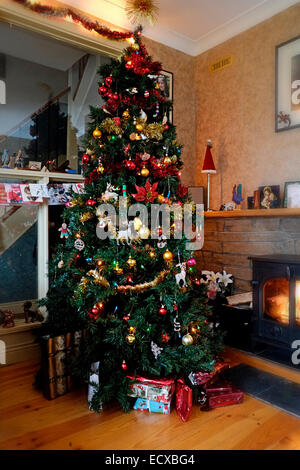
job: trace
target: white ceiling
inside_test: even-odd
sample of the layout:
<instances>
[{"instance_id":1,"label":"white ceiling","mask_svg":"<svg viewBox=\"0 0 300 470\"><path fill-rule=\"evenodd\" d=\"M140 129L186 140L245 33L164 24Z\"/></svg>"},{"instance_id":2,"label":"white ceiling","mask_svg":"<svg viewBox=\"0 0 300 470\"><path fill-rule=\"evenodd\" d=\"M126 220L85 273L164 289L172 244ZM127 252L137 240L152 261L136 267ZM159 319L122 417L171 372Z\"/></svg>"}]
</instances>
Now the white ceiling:
<instances>
[{"instance_id":1,"label":"white ceiling","mask_svg":"<svg viewBox=\"0 0 300 470\"><path fill-rule=\"evenodd\" d=\"M150 38L192 55L197 55L207 50L285 9L299 2L299 0L156 0L160 8L159 19L153 27L145 26L144 35ZM125 9L126 0L64 0L64 2L112 23L120 27L133 28L127 19Z\"/></svg>"}]
</instances>

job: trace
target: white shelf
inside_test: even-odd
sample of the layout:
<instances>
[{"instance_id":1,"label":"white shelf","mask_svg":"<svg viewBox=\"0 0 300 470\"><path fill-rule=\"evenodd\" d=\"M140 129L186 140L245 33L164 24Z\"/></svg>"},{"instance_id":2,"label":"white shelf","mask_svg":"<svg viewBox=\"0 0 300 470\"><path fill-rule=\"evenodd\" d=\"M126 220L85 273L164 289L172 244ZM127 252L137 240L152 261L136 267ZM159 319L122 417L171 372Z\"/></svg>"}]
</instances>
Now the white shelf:
<instances>
[{"instance_id":1,"label":"white shelf","mask_svg":"<svg viewBox=\"0 0 300 470\"><path fill-rule=\"evenodd\" d=\"M0 168L0 177L23 179L37 180L38 181L48 179L49 181L72 182L83 182L84 178L82 175L66 173L51 172L45 171L47 172L41 171L28 170L16 169L6 169Z\"/></svg>"}]
</instances>

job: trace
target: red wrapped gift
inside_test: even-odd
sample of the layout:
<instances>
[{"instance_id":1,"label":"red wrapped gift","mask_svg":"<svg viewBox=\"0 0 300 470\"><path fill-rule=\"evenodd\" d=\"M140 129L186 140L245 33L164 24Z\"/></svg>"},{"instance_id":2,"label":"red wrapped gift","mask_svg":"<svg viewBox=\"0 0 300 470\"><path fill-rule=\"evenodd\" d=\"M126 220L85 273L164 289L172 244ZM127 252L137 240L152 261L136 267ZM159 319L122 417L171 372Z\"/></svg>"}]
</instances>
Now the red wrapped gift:
<instances>
[{"instance_id":1,"label":"red wrapped gift","mask_svg":"<svg viewBox=\"0 0 300 470\"><path fill-rule=\"evenodd\" d=\"M232 390L232 384L227 381L223 380L222 381L218 381L212 384L209 383L204 385L204 389L207 394L217 392L217 393L226 392L231 392Z\"/></svg>"},{"instance_id":2,"label":"red wrapped gift","mask_svg":"<svg viewBox=\"0 0 300 470\"><path fill-rule=\"evenodd\" d=\"M229 363L220 361L215 363L213 372L201 371L199 371L195 373L191 373L189 376L190 382L191 380L192 385L203 385L207 383L212 383L216 380L218 376L230 367Z\"/></svg>"},{"instance_id":3,"label":"red wrapped gift","mask_svg":"<svg viewBox=\"0 0 300 470\"><path fill-rule=\"evenodd\" d=\"M131 391L130 396L140 398L144 398L148 400L164 403L169 403L175 390L175 384L174 379L152 379L138 376L136 377L129 376L127 377L135 382L130 385Z\"/></svg>"},{"instance_id":4,"label":"red wrapped gift","mask_svg":"<svg viewBox=\"0 0 300 470\"><path fill-rule=\"evenodd\" d=\"M222 392L215 392L207 393L207 400L205 405L201 409L205 411L216 408L226 406L237 404L242 404L244 395L242 391L232 385L232 390L228 392L220 391Z\"/></svg>"},{"instance_id":5,"label":"red wrapped gift","mask_svg":"<svg viewBox=\"0 0 300 470\"><path fill-rule=\"evenodd\" d=\"M183 379L179 379L177 382L176 389L176 409L177 413L182 420L182 421L186 422L189 418L192 407L193 402L193 398L192 389L186 385Z\"/></svg>"}]
</instances>

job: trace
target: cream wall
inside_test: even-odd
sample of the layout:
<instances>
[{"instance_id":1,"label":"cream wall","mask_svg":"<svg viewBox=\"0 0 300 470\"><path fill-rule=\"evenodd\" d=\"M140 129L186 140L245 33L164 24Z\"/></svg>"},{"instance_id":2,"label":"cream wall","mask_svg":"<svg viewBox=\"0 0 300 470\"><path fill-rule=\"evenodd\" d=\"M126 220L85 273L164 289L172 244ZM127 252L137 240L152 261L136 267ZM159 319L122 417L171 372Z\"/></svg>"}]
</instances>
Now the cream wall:
<instances>
[{"instance_id":1,"label":"cream wall","mask_svg":"<svg viewBox=\"0 0 300 470\"><path fill-rule=\"evenodd\" d=\"M195 86L195 58L157 42L144 38L144 42L150 54L154 60L160 61L163 65L163 69L174 73L174 123L177 128L178 142L184 145L183 153L182 153L184 165L182 180L185 185L195 185L195 139L196 117Z\"/></svg>"},{"instance_id":2,"label":"cream wall","mask_svg":"<svg viewBox=\"0 0 300 470\"><path fill-rule=\"evenodd\" d=\"M282 193L285 181L300 180L300 129L275 134L274 127L275 99L275 46L292 38L300 35L300 3L266 21L206 52L196 58L196 102L197 116L195 172L197 185L207 185L207 176L201 174L206 141L209 137L214 143L213 155L218 174L212 177L212 208L218 209L221 202L231 202L233 183L242 183L244 196L251 195L259 185L280 184ZM234 65L213 74L208 70L211 63L228 54L234 54Z\"/></svg>"}]
</instances>

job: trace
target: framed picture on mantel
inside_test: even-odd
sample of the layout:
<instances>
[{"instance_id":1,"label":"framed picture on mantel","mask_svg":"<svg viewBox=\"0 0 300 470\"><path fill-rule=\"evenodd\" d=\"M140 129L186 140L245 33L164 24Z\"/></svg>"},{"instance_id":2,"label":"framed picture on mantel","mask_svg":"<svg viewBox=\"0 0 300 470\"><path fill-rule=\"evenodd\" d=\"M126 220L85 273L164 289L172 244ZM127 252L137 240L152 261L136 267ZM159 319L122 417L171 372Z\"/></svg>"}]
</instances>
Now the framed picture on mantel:
<instances>
[{"instance_id":1,"label":"framed picture on mantel","mask_svg":"<svg viewBox=\"0 0 300 470\"><path fill-rule=\"evenodd\" d=\"M275 126L276 133L278 132L300 127L300 36L281 44L276 47L276 93Z\"/></svg>"}]
</instances>

